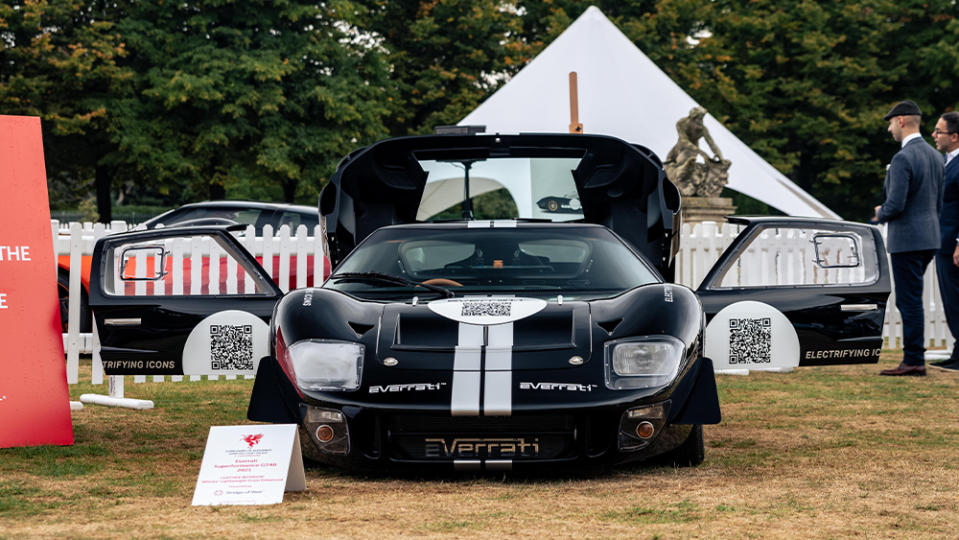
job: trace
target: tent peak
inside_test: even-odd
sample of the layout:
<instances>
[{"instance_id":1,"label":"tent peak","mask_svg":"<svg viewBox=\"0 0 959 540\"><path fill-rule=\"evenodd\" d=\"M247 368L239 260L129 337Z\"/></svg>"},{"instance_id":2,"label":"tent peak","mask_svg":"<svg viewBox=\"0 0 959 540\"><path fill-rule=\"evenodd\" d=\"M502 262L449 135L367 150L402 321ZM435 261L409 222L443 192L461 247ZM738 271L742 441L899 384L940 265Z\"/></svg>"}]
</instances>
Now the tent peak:
<instances>
[{"instance_id":1,"label":"tent peak","mask_svg":"<svg viewBox=\"0 0 959 540\"><path fill-rule=\"evenodd\" d=\"M502 87L458 123L487 125L487 132L510 133L536 132L560 133L569 131L568 73L577 72L578 121L584 123L586 133L608 135L645 146L660 156L666 156L677 141L676 123L699 104L647 56L595 6L591 6ZM765 203L789 215L835 218L839 216L774 168L708 113L703 122L725 157L731 162L727 187Z\"/></svg>"}]
</instances>

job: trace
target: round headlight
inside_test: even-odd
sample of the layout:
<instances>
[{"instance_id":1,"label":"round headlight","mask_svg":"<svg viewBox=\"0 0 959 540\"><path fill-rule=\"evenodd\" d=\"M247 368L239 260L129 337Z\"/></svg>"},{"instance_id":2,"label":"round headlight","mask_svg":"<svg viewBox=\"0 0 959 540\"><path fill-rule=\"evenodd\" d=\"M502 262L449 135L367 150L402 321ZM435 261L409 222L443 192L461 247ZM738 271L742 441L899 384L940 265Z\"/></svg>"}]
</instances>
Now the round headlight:
<instances>
[{"instance_id":1,"label":"round headlight","mask_svg":"<svg viewBox=\"0 0 959 540\"><path fill-rule=\"evenodd\" d=\"M291 345L288 349L294 372L297 386L304 390L325 391L352 391L358 389L360 385L365 347L360 343L319 340L302 340Z\"/></svg>"},{"instance_id":2,"label":"round headlight","mask_svg":"<svg viewBox=\"0 0 959 540\"><path fill-rule=\"evenodd\" d=\"M636 389L660 387L667 385L677 376L683 356L684 346L681 341L670 336L652 336L640 339L606 343L605 357L607 386L612 389Z\"/></svg>"}]
</instances>

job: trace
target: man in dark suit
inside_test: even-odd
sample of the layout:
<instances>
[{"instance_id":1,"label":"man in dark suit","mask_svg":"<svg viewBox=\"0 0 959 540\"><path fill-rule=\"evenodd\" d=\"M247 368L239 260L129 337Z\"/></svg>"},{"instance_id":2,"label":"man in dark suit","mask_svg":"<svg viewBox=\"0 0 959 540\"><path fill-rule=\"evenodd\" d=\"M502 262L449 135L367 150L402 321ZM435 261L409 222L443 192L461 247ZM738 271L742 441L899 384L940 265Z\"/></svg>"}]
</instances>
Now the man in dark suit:
<instances>
[{"instance_id":1,"label":"man in dark suit","mask_svg":"<svg viewBox=\"0 0 959 540\"><path fill-rule=\"evenodd\" d=\"M945 154L945 170L940 221L941 244L935 256L937 275L947 323L953 338L959 339L959 158L959 119L959 112L947 112L941 116L937 122L933 135L937 148ZM959 343L955 343L951 357L944 361L931 363L932 366L951 371L959 372Z\"/></svg>"},{"instance_id":2,"label":"man in dark suit","mask_svg":"<svg viewBox=\"0 0 959 540\"><path fill-rule=\"evenodd\" d=\"M921 138L919 131L921 116L920 108L913 101L904 101L895 105L884 118L889 123L888 131L896 141L901 143L901 150L894 155L887 171L884 187L886 199L882 205L876 207L875 221L887 224L887 246L890 256L897 306L902 317L904 358L896 368L884 370L879 374L889 376L926 375L925 361L924 316L922 301L923 277L926 269L940 245L939 220L944 169L941 155Z\"/></svg>"}]
</instances>

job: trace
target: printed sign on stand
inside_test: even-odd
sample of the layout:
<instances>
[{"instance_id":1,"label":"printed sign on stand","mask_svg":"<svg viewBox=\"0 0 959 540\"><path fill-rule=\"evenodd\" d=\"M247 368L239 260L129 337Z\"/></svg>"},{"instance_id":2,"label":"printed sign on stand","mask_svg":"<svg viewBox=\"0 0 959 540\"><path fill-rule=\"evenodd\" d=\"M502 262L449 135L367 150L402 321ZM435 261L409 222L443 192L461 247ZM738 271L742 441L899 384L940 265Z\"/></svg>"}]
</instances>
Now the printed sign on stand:
<instances>
[{"instance_id":1,"label":"printed sign on stand","mask_svg":"<svg viewBox=\"0 0 959 540\"><path fill-rule=\"evenodd\" d=\"M253 505L276 504L282 502L285 491L303 491L306 487L305 475L297 427L295 424L269 425L213 426L210 430L193 499L192 505Z\"/></svg>"},{"instance_id":2,"label":"printed sign on stand","mask_svg":"<svg viewBox=\"0 0 959 540\"><path fill-rule=\"evenodd\" d=\"M73 445L73 436L56 283L56 262L54 257L40 119L35 117L0 116L0 185L3 194L0 198L0 337L0 419L0 448L48 444Z\"/></svg>"}]
</instances>

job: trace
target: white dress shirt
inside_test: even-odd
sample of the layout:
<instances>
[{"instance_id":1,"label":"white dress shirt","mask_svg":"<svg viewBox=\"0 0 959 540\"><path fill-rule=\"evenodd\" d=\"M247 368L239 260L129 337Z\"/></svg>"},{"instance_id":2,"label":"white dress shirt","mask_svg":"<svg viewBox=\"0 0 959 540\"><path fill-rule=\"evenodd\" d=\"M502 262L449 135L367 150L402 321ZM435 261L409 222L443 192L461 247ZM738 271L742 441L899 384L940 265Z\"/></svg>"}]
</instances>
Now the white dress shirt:
<instances>
[{"instance_id":1,"label":"white dress shirt","mask_svg":"<svg viewBox=\"0 0 959 540\"><path fill-rule=\"evenodd\" d=\"M945 154L945 164L948 165L948 163L958 155L959 155L959 147L957 147L957 148Z\"/></svg>"},{"instance_id":2,"label":"white dress shirt","mask_svg":"<svg viewBox=\"0 0 959 540\"><path fill-rule=\"evenodd\" d=\"M904 138L901 142L901 147L903 147L910 141L915 138L920 137L921 137L920 133L916 132L909 135Z\"/></svg>"}]
</instances>

